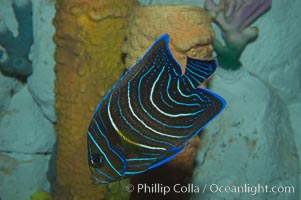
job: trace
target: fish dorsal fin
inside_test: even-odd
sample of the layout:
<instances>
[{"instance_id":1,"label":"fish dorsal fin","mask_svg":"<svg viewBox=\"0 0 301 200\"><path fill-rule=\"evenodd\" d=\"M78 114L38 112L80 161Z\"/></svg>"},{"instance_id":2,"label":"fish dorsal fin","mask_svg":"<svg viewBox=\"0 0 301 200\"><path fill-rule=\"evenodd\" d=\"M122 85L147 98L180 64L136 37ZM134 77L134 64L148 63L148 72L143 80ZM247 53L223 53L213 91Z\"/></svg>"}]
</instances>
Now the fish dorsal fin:
<instances>
[{"instance_id":1,"label":"fish dorsal fin","mask_svg":"<svg viewBox=\"0 0 301 200\"><path fill-rule=\"evenodd\" d=\"M189 57L187 57L186 67L184 76L188 79L192 86L195 88L201 84L203 82L210 76L211 76L217 67L217 65L218 65L216 60L202 60L196 59Z\"/></svg>"},{"instance_id":2,"label":"fish dorsal fin","mask_svg":"<svg viewBox=\"0 0 301 200\"><path fill-rule=\"evenodd\" d=\"M141 63L149 61L156 61L160 62L161 61L170 64L174 67L174 72L175 72L177 76L181 76L183 72L182 68L178 61L176 60L171 51L169 47L169 36L168 34L164 34L158 38L154 43L146 52L142 58L138 61L136 65L140 65L141 67ZM157 64L162 64L164 67L163 63L156 63L156 62L149 65L148 64L150 63L146 63L146 65L142 64L142 66L148 66L149 69Z\"/></svg>"},{"instance_id":3,"label":"fish dorsal fin","mask_svg":"<svg viewBox=\"0 0 301 200\"><path fill-rule=\"evenodd\" d=\"M121 82L126 83L134 76L136 76L138 72L142 73L142 74L149 70L151 70L156 66L162 66L166 63L173 66L174 70L172 71L174 72L176 76L181 76L183 72L181 65L179 63L174 57L169 47L169 36L168 34L164 34L159 37L145 53L130 69L126 71L123 75L106 94L103 99L106 99L107 96L111 94L111 93ZM98 110L101 104L99 104L96 109L97 110Z\"/></svg>"}]
</instances>

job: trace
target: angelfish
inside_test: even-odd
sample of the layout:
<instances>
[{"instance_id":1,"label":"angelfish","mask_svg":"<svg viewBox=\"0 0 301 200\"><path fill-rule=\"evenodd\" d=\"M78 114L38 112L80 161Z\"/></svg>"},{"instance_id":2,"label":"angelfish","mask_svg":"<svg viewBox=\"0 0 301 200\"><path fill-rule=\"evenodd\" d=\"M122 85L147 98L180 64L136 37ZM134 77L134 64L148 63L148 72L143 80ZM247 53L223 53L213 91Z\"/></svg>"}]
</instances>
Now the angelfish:
<instances>
[{"instance_id":1,"label":"angelfish","mask_svg":"<svg viewBox=\"0 0 301 200\"><path fill-rule=\"evenodd\" d=\"M221 113L226 104L224 99L216 94L206 89L197 87L214 72L217 66L216 60L200 60L187 57L185 73L173 56L169 48L169 37L167 33L158 38L141 59L119 79L98 105L94 113L87 132L88 160L94 182L105 184L121 180L122 178L148 171L169 161L180 153L188 146L187 142L198 134L212 120Z\"/></svg>"}]
</instances>

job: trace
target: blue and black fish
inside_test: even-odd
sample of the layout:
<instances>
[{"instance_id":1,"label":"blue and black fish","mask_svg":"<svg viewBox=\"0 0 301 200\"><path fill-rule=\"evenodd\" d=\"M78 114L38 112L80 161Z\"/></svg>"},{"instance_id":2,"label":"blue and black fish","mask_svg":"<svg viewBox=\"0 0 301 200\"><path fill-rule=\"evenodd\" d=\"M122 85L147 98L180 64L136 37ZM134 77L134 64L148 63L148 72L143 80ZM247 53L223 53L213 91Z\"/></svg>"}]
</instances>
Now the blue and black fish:
<instances>
[{"instance_id":1,"label":"blue and black fish","mask_svg":"<svg viewBox=\"0 0 301 200\"><path fill-rule=\"evenodd\" d=\"M93 180L104 184L116 181L131 175L142 173L169 161L185 149L189 140L195 136L225 108L225 101L221 97L206 89L197 87L215 71L218 63L214 60L199 60L187 57L185 73L170 51L168 45L169 36L165 34L159 38L139 61L125 73L106 95L96 108L87 132L88 158Z\"/></svg>"}]
</instances>

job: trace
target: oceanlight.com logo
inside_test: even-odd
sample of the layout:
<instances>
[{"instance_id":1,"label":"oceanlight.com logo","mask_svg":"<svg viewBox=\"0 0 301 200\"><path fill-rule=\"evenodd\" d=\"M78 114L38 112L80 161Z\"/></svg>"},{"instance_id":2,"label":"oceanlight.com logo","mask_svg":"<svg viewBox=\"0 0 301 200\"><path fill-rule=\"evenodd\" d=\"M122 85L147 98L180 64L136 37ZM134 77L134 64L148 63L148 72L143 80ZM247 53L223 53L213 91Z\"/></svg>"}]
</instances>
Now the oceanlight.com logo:
<instances>
[{"instance_id":1,"label":"oceanlight.com logo","mask_svg":"<svg viewBox=\"0 0 301 200\"><path fill-rule=\"evenodd\" d=\"M209 187L209 191L213 193L247 193L253 195L255 195L261 193L294 193L295 189L294 186L274 186L270 187L267 185L263 185L259 184L255 185L246 184L239 186L233 186L235 185L229 186L231 185L224 186L216 184L211 184ZM207 183L204 187L204 191L206 191Z\"/></svg>"},{"instance_id":2,"label":"oceanlight.com logo","mask_svg":"<svg viewBox=\"0 0 301 200\"><path fill-rule=\"evenodd\" d=\"M176 184L172 186L166 185L160 183L156 183L150 184L142 183L136 185L130 184L125 187L128 192L132 192L148 194L159 194L166 195L171 192L176 193L191 193L189 194L198 193L204 193L208 192L213 193L243 193L247 194L254 195L261 193L295 193L295 186L271 186L258 184L256 185L245 184L241 185L226 185L210 184L206 184L202 187L192 184L183 185L179 184Z\"/></svg>"}]
</instances>

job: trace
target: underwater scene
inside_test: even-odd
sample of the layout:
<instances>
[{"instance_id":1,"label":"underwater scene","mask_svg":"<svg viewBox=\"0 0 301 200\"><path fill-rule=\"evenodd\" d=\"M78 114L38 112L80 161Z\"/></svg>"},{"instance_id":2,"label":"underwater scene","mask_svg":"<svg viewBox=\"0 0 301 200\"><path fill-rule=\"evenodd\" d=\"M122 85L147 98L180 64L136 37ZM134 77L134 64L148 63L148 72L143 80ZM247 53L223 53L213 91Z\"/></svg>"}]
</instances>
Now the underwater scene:
<instances>
[{"instance_id":1,"label":"underwater scene","mask_svg":"<svg viewBox=\"0 0 301 200\"><path fill-rule=\"evenodd\" d=\"M300 13L301 1L263 0L0 0L0 200L175 200L250 200L300 200L301 110L301 17Z\"/></svg>"}]
</instances>

